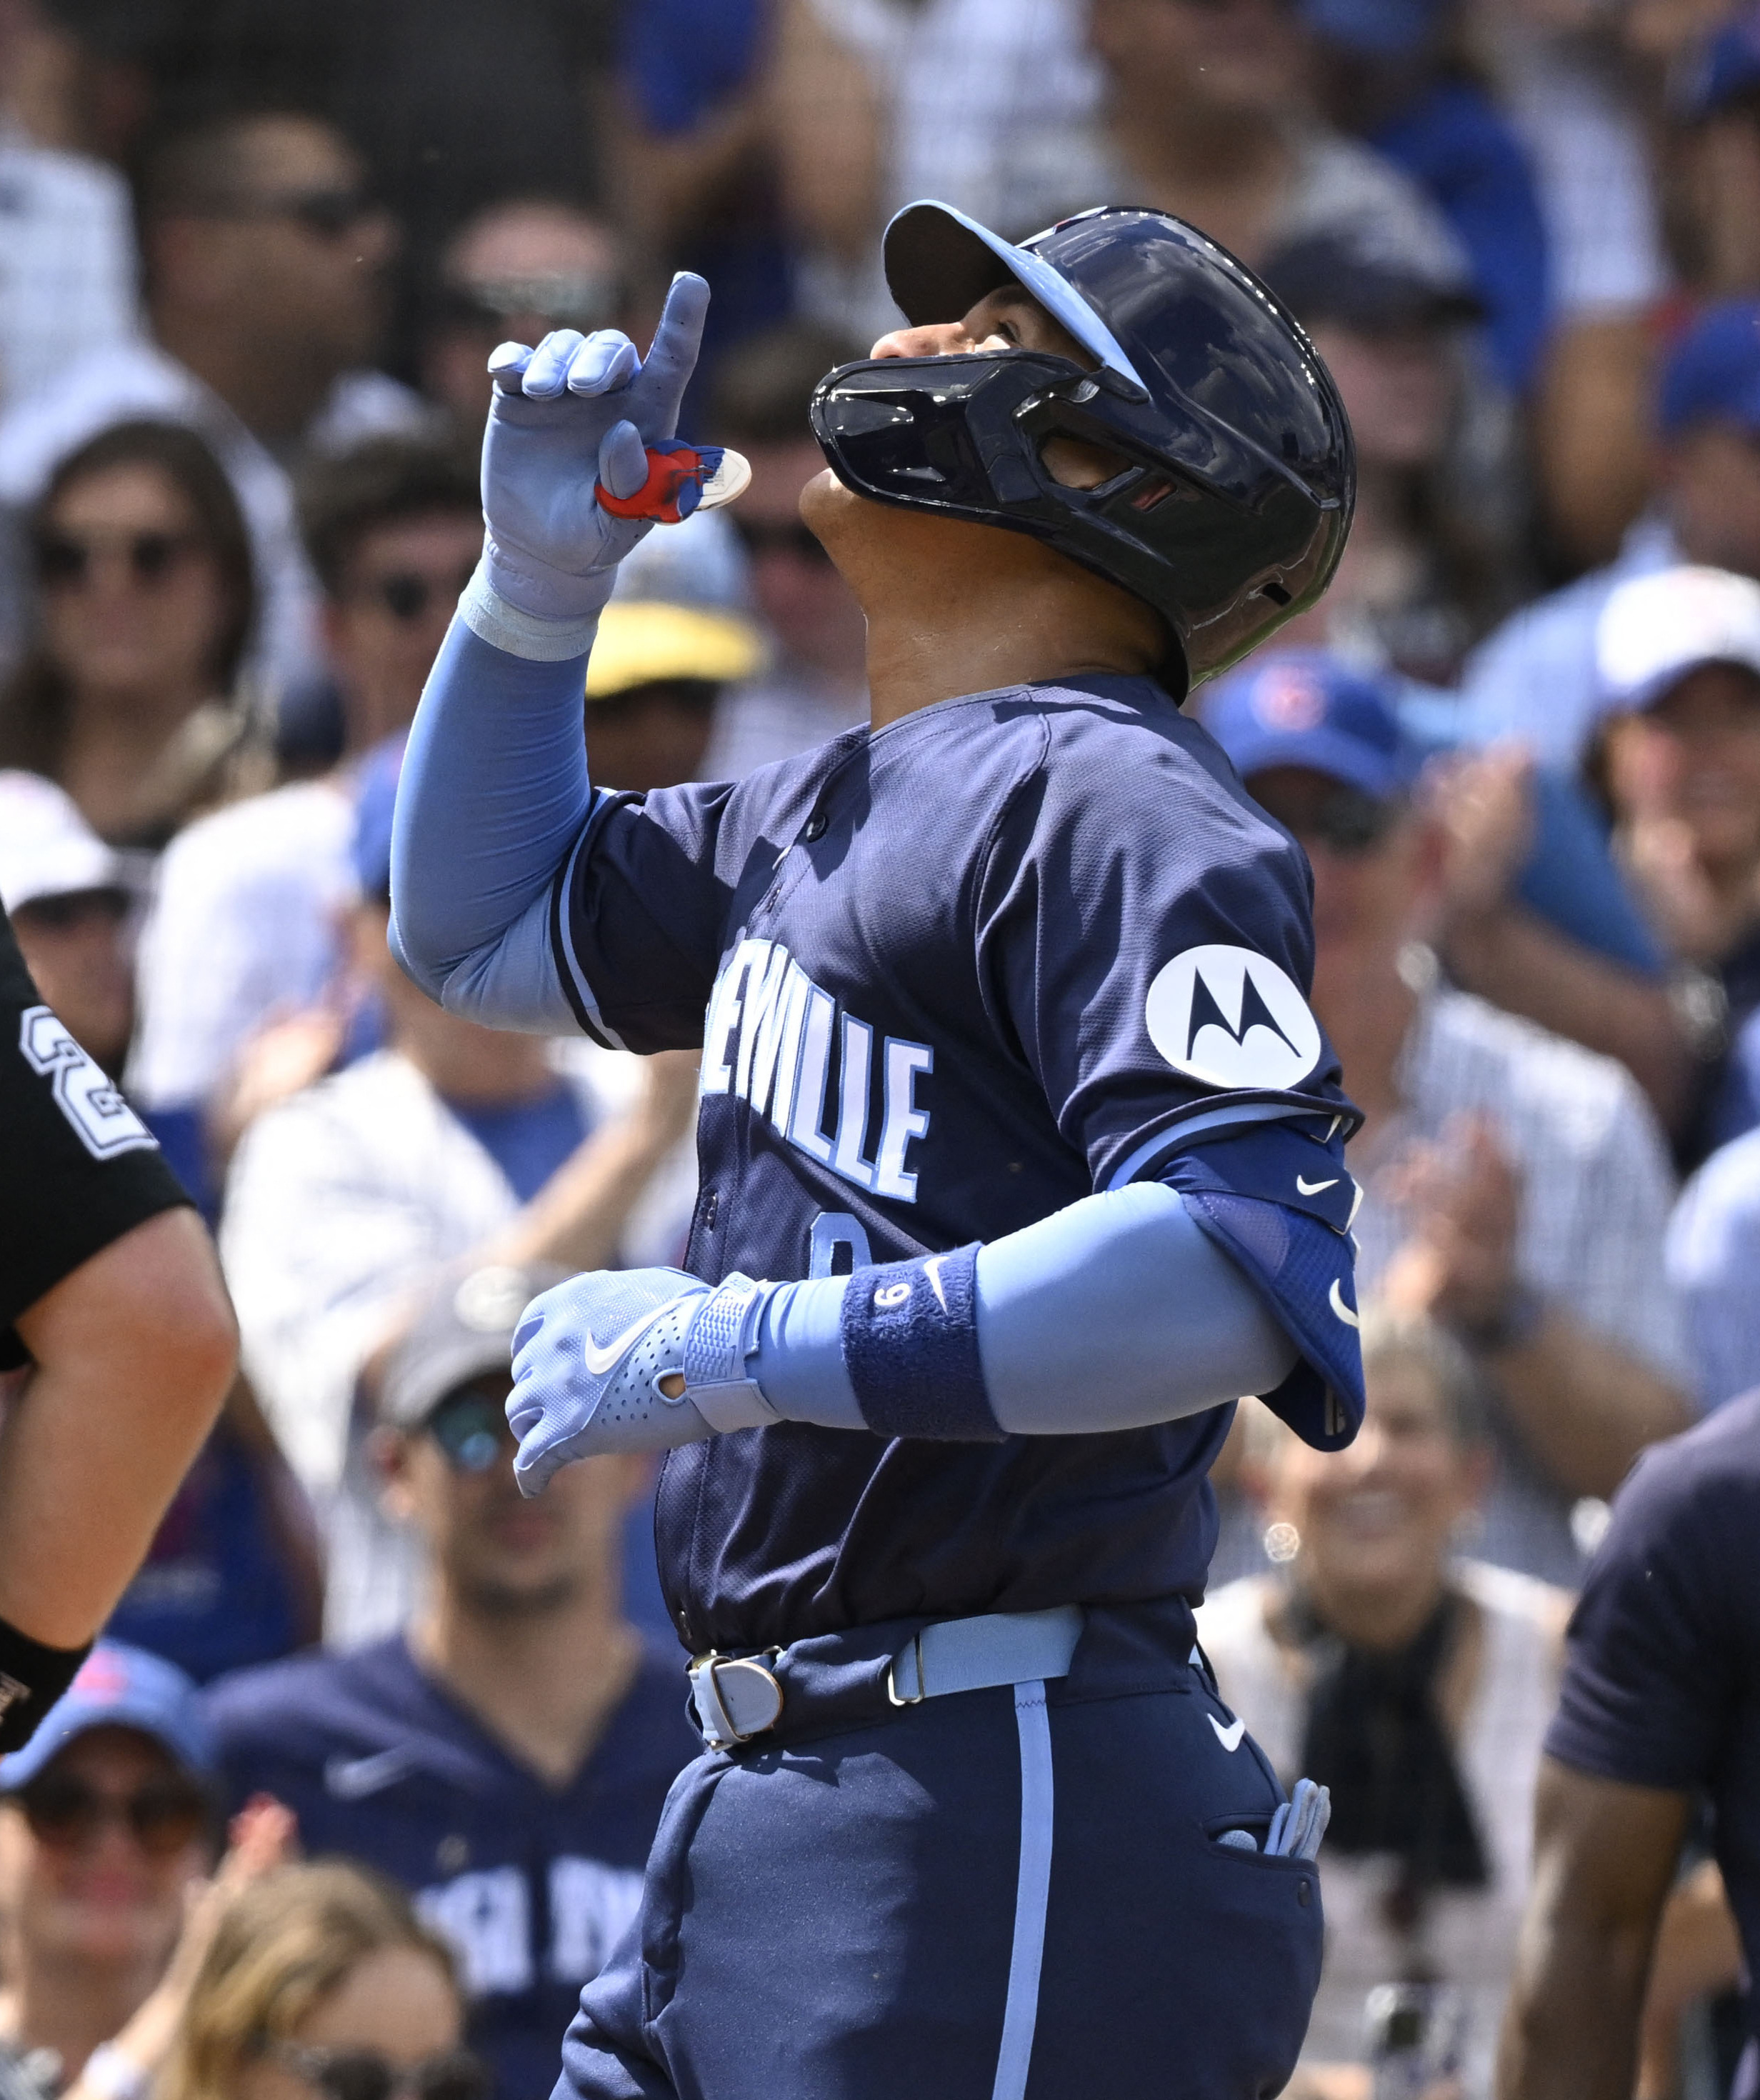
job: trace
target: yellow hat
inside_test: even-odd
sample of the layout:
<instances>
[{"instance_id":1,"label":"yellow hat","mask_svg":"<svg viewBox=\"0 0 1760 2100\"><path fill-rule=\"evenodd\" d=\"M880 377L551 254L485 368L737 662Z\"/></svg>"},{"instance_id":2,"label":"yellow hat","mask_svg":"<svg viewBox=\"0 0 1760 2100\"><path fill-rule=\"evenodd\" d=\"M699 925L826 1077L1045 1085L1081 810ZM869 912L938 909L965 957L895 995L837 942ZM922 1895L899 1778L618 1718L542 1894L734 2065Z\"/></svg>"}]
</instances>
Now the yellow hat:
<instances>
[{"instance_id":1,"label":"yellow hat","mask_svg":"<svg viewBox=\"0 0 1760 2100\"><path fill-rule=\"evenodd\" d=\"M760 633L752 622L736 612L653 601L613 599L602 612L588 667L585 690L588 701L607 699L640 685L657 681L694 680L721 683L750 677L759 667L765 654Z\"/></svg>"}]
</instances>

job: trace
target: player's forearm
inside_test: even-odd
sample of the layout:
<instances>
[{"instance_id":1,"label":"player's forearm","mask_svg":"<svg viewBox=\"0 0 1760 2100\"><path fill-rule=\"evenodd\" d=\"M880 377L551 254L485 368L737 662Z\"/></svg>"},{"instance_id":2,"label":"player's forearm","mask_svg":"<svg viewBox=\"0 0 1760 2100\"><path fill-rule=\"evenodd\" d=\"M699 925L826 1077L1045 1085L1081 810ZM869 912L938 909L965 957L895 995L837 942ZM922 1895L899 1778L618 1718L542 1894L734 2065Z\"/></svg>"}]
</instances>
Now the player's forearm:
<instances>
[{"instance_id":1,"label":"player's forearm","mask_svg":"<svg viewBox=\"0 0 1760 2100\"><path fill-rule=\"evenodd\" d=\"M586 823L592 801L582 721L586 640L578 624L556 622L558 649L572 641L575 654L545 659L494 645L461 613L453 622L427 684L412 730L399 792L392 859L392 948L404 968L439 1003L484 1022L544 1030L574 1027L549 946L548 902L551 886Z\"/></svg>"},{"instance_id":2,"label":"player's forearm","mask_svg":"<svg viewBox=\"0 0 1760 2100\"><path fill-rule=\"evenodd\" d=\"M148 1220L82 1265L19 1318L17 1326L37 1365L0 1428L0 1617L49 1645L71 1648L91 1638L139 1565L163 1513L213 1424L234 1371L236 1331L208 1238L192 1211L176 1209Z\"/></svg>"},{"instance_id":3,"label":"player's forearm","mask_svg":"<svg viewBox=\"0 0 1760 2100\"><path fill-rule=\"evenodd\" d=\"M1649 1939L1639 1943L1630 1933L1551 1921L1529 1928L1506 2016L1498 2058L1497 2100L1630 2100Z\"/></svg>"},{"instance_id":4,"label":"player's forearm","mask_svg":"<svg viewBox=\"0 0 1760 2100\"><path fill-rule=\"evenodd\" d=\"M961 1400L958 1370L926 1367L915 1407L918 1435L1065 1434L1135 1428L1180 1418L1280 1384L1295 1365L1296 1350L1241 1271L1194 1222L1176 1192L1151 1182L1089 1198L980 1250L973 1270L971 1365L978 1382ZM832 1277L783 1287L768 1308L752 1374L765 1396L784 1418L909 1434L893 1416L914 1352L929 1349L945 1367L959 1344L945 1305L924 1301L923 1315L937 1330L920 1338L871 1339L846 1301L851 1290L897 1290L867 1273L861 1282ZM960 1258L951 1255L929 1277L930 1300L954 1289ZM947 1387L941 1427L934 1427L936 1380ZM888 1375L887 1352L895 1347L906 1376Z\"/></svg>"},{"instance_id":5,"label":"player's forearm","mask_svg":"<svg viewBox=\"0 0 1760 2100\"><path fill-rule=\"evenodd\" d=\"M1557 1307L1548 1307L1532 1338L1497 1355L1492 1365L1502 1405L1518 1436L1546 1474L1564 1493L1609 1498L1644 1448L1689 1427L1696 1416L1684 1393L1634 1356L1591 1333Z\"/></svg>"}]
</instances>

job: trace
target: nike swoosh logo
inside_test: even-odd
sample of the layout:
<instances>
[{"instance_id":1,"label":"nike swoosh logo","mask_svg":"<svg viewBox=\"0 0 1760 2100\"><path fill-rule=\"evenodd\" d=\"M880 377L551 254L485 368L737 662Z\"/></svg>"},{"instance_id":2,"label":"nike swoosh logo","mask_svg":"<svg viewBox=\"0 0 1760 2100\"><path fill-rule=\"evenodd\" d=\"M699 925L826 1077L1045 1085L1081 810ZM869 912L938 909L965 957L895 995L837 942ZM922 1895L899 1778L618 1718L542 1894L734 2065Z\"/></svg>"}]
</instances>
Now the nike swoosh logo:
<instances>
[{"instance_id":1,"label":"nike swoosh logo","mask_svg":"<svg viewBox=\"0 0 1760 2100\"><path fill-rule=\"evenodd\" d=\"M1330 1308L1341 1321L1352 1328L1360 1328L1361 1321L1358 1313L1347 1306L1343 1299L1339 1281L1334 1278L1329 1290L1329 1303Z\"/></svg>"},{"instance_id":2,"label":"nike swoosh logo","mask_svg":"<svg viewBox=\"0 0 1760 2100\"><path fill-rule=\"evenodd\" d=\"M1299 1193L1304 1196L1312 1196L1338 1185L1338 1177L1310 1183L1298 1173L1296 1179L1296 1187Z\"/></svg>"},{"instance_id":3,"label":"nike swoosh logo","mask_svg":"<svg viewBox=\"0 0 1760 2100\"><path fill-rule=\"evenodd\" d=\"M1212 1714L1206 1716L1220 1742L1225 1751L1232 1754L1237 1750L1244 1736L1245 1721L1238 1718L1226 1728Z\"/></svg>"},{"instance_id":4,"label":"nike swoosh logo","mask_svg":"<svg viewBox=\"0 0 1760 2100\"><path fill-rule=\"evenodd\" d=\"M671 1300L629 1325L605 1345L596 1344L589 1329L583 1339L582 1352L584 1366L592 1375L602 1375L611 1370L642 1334L671 1309Z\"/></svg>"},{"instance_id":5,"label":"nike swoosh logo","mask_svg":"<svg viewBox=\"0 0 1760 2100\"><path fill-rule=\"evenodd\" d=\"M938 1255L925 1264L924 1273L945 1314L949 1310L940 1274L940 1268L946 1257Z\"/></svg>"}]
</instances>

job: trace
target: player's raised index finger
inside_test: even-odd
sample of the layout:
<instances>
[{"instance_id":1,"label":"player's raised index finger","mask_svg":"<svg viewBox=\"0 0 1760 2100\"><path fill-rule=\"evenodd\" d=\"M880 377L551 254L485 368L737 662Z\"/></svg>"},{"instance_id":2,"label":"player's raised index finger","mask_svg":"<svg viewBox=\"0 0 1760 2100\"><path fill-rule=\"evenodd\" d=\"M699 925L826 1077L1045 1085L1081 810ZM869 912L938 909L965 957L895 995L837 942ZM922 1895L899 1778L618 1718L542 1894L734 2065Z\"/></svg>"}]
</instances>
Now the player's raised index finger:
<instances>
[{"instance_id":1,"label":"player's raised index finger","mask_svg":"<svg viewBox=\"0 0 1760 2100\"><path fill-rule=\"evenodd\" d=\"M710 296L709 287L702 277L685 271L674 277L647 357L637 384L643 402L643 435L650 439L673 435L682 399L698 358Z\"/></svg>"}]
</instances>

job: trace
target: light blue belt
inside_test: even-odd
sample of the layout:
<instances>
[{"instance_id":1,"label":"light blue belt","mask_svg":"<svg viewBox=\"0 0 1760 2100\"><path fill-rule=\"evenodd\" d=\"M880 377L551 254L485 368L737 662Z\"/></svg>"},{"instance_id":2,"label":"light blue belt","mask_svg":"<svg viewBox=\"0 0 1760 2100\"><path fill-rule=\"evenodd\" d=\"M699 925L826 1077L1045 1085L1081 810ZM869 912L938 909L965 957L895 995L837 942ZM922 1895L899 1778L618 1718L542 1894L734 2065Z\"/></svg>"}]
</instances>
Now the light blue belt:
<instances>
[{"instance_id":1,"label":"light blue belt","mask_svg":"<svg viewBox=\"0 0 1760 2100\"><path fill-rule=\"evenodd\" d=\"M886 1674L886 1696L893 1707L910 1706L931 1697L1065 1677L1085 1622L1079 1606L1065 1605L1033 1612L986 1614L927 1625L893 1657ZM708 1654L693 1661L687 1673L699 1726L710 1748L725 1749L763 1735L775 1725L782 1713L785 1694L776 1668L779 1651L743 1658Z\"/></svg>"}]
</instances>

